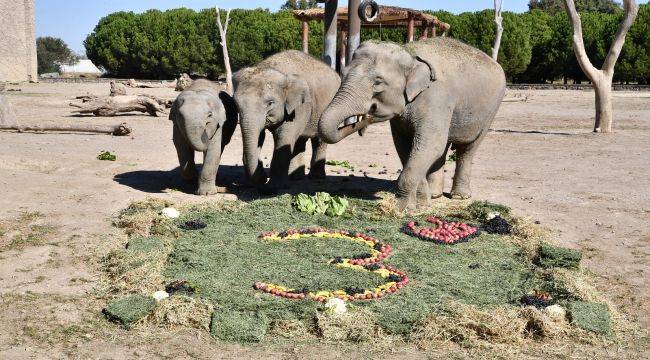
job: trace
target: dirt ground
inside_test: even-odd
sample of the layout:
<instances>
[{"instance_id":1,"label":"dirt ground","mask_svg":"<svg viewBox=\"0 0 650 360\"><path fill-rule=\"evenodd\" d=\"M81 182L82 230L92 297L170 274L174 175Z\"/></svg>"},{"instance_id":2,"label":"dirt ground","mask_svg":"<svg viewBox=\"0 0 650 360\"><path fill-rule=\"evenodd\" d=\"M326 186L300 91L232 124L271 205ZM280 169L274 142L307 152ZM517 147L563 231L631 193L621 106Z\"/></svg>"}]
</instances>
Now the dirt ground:
<instances>
[{"instance_id":1,"label":"dirt ground","mask_svg":"<svg viewBox=\"0 0 650 360\"><path fill-rule=\"evenodd\" d=\"M96 295L101 289L99 262L113 236L121 236L111 224L111 216L134 200L151 196L180 201L200 201L178 177L176 156L171 138L172 128L167 118L134 115L106 118L72 116L68 103L79 94L107 95L108 84L42 84L10 85L23 91L5 92L23 124L90 122L100 124L127 122L135 129L132 137L116 137L97 135L0 133L0 220L20 227L34 220L33 235L18 242L12 241L12 231L0 236L0 358L169 358L173 357L228 358L267 357L291 358L325 356L334 358L351 356L335 346L284 346L266 351L214 342L208 334L186 330L149 329L129 332L104 322L99 314L103 304ZM593 92L583 91L539 91L526 91L529 102L504 103L473 167L473 197L510 205L518 215L529 216L554 233L557 243L584 251L584 265L598 276L599 288L614 301L622 315L636 327L614 352L586 347L566 348L565 357L639 358L646 356L650 318L648 263L650 252L650 93L615 92L615 113L614 134L593 134ZM387 123L371 126L365 137L353 136L329 148L328 159L347 160L356 167L354 173L330 166L328 181L348 190L389 190L400 168ZM241 137L238 132L223 157L218 183L230 194L219 195L226 198L251 197L252 191L241 184L243 180ZM445 348L426 353L405 347L391 356L405 358L446 358ZM146 93L172 98L176 95L171 89L130 89L131 93ZM116 162L98 161L96 156L105 149L117 154ZM271 142L267 140L264 152L266 165L270 162ZM14 222L21 214L39 212L22 218L22 224ZM481 357L481 353L461 352L464 356ZM448 181L453 174L453 166L448 166ZM296 182L294 191L306 185Z\"/></svg>"}]
</instances>

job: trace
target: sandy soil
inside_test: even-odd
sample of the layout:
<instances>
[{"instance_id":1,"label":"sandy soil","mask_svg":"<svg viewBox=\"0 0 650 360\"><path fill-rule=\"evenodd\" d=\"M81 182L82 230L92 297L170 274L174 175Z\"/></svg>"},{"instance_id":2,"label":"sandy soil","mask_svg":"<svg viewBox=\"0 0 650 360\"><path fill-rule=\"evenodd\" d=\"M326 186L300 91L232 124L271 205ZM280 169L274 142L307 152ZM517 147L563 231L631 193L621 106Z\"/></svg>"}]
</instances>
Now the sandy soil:
<instances>
[{"instance_id":1,"label":"sandy soil","mask_svg":"<svg viewBox=\"0 0 650 360\"><path fill-rule=\"evenodd\" d=\"M120 233L111 226L110 217L132 201L152 196L180 201L198 201L175 171L177 161L171 139L171 123L166 119L138 115L104 118L71 116L70 99L86 93L107 95L109 84L21 84L22 91L5 93L14 105L20 122L27 124L91 122L101 124L129 123L134 129L133 137L61 134L19 134L0 131L0 220L10 221L25 212L41 212L40 224L55 227L40 240L21 246L9 246L8 234L0 238L0 330L0 358L48 358L275 357L296 358L328 353L332 357L346 356L337 347L283 347L267 353L214 342L205 333L151 329L145 333L124 331L103 323L97 315L103 304L95 296L99 281L98 262L112 237ZM593 93L584 91L526 91L529 102L504 103L474 165L473 197L508 204L519 214L533 218L554 232L558 243L584 251L585 265L599 277L600 287L636 327L621 352L610 353L582 347L567 352L579 357L636 357L646 351L650 309L648 275L650 245L650 93L615 93L615 133L608 135L592 134L593 114ZM369 191L390 189L400 168L387 123L372 126L365 137L354 136L329 149L329 159L348 160L356 167L354 174L330 166L328 183L350 190ZM218 182L233 194L219 195L228 198L252 196L251 190L239 185L243 180L241 138L238 133L223 158ZM423 353L406 349L393 354L397 357L444 357L444 352ZM130 89L131 93L146 93L172 98L175 92L167 89ZM96 157L104 149L118 154L117 162L98 161ZM268 140L264 150L267 164L270 160L271 145ZM306 185L297 182L295 190ZM448 168L449 179L454 169Z\"/></svg>"}]
</instances>

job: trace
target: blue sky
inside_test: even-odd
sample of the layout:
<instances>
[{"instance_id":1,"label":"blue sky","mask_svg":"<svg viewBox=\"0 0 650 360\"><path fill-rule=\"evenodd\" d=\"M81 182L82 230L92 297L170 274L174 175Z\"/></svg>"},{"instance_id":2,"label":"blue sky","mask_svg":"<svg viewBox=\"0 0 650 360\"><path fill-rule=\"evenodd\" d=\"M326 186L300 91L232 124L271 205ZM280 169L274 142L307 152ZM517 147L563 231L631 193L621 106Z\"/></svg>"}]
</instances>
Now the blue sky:
<instances>
[{"instance_id":1,"label":"blue sky","mask_svg":"<svg viewBox=\"0 0 650 360\"><path fill-rule=\"evenodd\" d=\"M198 9L213 7L217 5L223 8L268 8L275 11L285 2L282 0L272 0L268 1L254 0L196 0L192 1L184 0L136 0L104 0L100 1L84 0L36 0L37 36L53 36L63 38L75 52L84 53L83 41L94 28L100 19L110 13L122 10L140 12L153 8L164 9L183 7ZM493 6L493 2L489 0L457 0L453 1L419 0L391 0L387 1L379 1L380 4L387 4L418 9L444 9L455 13L479 10ZM509 11L522 12L527 10L527 0L505 0L504 8ZM341 6L346 6L348 1L340 0Z\"/></svg>"}]
</instances>

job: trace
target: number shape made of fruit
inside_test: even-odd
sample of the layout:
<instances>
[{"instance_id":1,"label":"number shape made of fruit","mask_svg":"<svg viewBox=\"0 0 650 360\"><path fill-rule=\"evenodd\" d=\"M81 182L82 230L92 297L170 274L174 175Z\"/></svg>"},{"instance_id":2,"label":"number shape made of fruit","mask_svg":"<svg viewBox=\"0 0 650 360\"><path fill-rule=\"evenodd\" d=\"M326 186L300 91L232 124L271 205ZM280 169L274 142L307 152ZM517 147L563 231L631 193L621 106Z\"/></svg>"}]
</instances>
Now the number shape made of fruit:
<instances>
[{"instance_id":1,"label":"number shape made of fruit","mask_svg":"<svg viewBox=\"0 0 650 360\"><path fill-rule=\"evenodd\" d=\"M337 298L347 301L356 301L380 299L389 294L394 293L408 284L410 280L405 273L391 266L380 263L391 255L392 249L391 245L382 243L378 240L368 235L344 230L334 231L318 228L292 230L280 232L265 232L260 235L260 239L267 241L288 241L309 238L332 238L343 239L363 244L369 247L369 253L362 257L356 258L348 258L336 257L328 263L339 268L374 273L387 281L374 289L362 289L350 287L345 289L328 290L324 289L313 291L303 291L289 288L279 284L256 282L254 288L263 292L288 299L301 300L307 299L319 302L326 302L330 299Z\"/></svg>"},{"instance_id":2,"label":"number shape made of fruit","mask_svg":"<svg viewBox=\"0 0 650 360\"><path fill-rule=\"evenodd\" d=\"M429 223L436 225L433 227L423 227L418 229L419 224L417 222L413 221L408 222L401 230L405 234L425 240L445 245L450 245L467 241L471 238L479 234L479 229L465 223L459 222L450 222L431 216L426 219Z\"/></svg>"}]
</instances>

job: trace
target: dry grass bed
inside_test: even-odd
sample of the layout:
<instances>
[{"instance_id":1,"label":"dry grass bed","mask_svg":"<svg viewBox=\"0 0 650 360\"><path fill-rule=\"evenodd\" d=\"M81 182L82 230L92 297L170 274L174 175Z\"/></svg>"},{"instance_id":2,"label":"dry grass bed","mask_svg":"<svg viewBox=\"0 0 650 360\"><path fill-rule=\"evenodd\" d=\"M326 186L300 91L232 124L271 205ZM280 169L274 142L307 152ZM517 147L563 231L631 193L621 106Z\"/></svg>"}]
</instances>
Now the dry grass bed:
<instances>
[{"instance_id":1,"label":"dry grass bed","mask_svg":"<svg viewBox=\"0 0 650 360\"><path fill-rule=\"evenodd\" d=\"M394 343L412 344L424 350L452 342L468 349L489 349L509 355L529 342L545 344L575 341L601 343L615 339L615 332L623 324L609 304L595 289L589 276L579 269L561 268L563 262L547 263L540 261L540 249L547 247L548 234L529 220L512 215L507 207L483 202L440 201L428 212L414 217L421 222L427 214L477 225L485 224L490 213L498 212L512 224L511 235L493 235L484 233L468 242L450 246L443 246L410 237L398 231L407 219L393 216L388 196L381 202L353 200L347 212L340 219L321 215L310 216L292 209L289 195L247 203L225 201L180 207L181 219L164 219L159 213L169 202L152 199L134 203L116 217L115 224L130 236L104 257L105 287L103 295L111 306L129 296L142 295L148 303L152 294L180 281L184 287L170 297L157 303L152 311L129 321L128 326L152 322L166 328L189 327L208 331L219 340L242 343L261 342L267 345L321 341L346 344L363 343L375 349L388 349ZM326 262L336 256L349 256L363 251L363 247L337 240L306 240L269 244L257 239L261 231L320 226L332 229L354 229L369 233L394 247L394 254L383 262L404 270L413 282L395 294L378 301L358 302L348 305L348 312L341 315L328 315L321 305L310 301L287 300L260 293L251 287L256 280L285 284L293 288L335 289L351 286L363 288L377 286L377 278L333 267ZM559 316L555 308L523 306L521 298L536 292L549 292L560 309ZM204 220L208 227L197 231L180 230L179 225L194 219Z\"/></svg>"}]
</instances>

